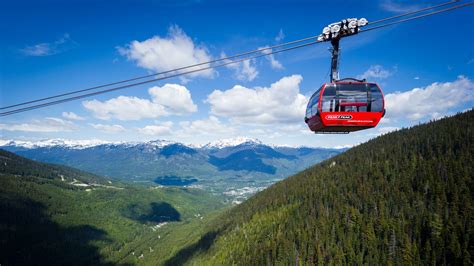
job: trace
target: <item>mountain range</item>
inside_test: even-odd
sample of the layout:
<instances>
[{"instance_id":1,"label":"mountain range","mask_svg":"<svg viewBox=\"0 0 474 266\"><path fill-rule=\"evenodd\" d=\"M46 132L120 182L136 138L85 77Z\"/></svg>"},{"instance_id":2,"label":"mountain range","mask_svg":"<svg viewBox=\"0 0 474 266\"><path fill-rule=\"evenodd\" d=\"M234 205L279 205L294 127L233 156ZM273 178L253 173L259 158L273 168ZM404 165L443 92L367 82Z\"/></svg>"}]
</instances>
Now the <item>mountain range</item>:
<instances>
[{"instance_id":1,"label":"mountain range","mask_svg":"<svg viewBox=\"0 0 474 266\"><path fill-rule=\"evenodd\" d=\"M211 222L200 240L182 248L166 265L379 265L472 265L474 256L474 110L380 136L275 184L255 195L243 203L227 211Z\"/></svg>"},{"instance_id":2,"label":"mountain range","mask_svg":"<svg viewBox=\"0 0 474 266\"><path fill-rule=\"evenodd\" d=\"M4 140L0 143L0 148L4 149L37 161L66 165L96 174L139 183L165 185L173 184L199 187L209 191L226 195L239 202L256 192L265 188L277 181L304 169L316 163L340 153L344 149L336 149L278 146L267 145L256 139L244 138L222 140L198 146L163 140L157 140L145 142L107 142L95 140L87 140L77 141L57 139L38 141L37 142Z\"/></svg>"},{"instance_id":3,"label":"mountain range","mask_svg":"<svg viewBox=\"0 0 474 266\"><path fill-rule=\"evenodd\" d=\"M278 181L262 191L255 187L245 187L220 193L211 193L193 186L157 186L96 175L68 167L34 161L0 149L0 264L5 265L295 265L333 264L382 265L472 265L474 256L474 196L473 134L474 110L455 116L386 134L321 162L283 180ZM312 150L290 148L285 153L279 148L253 143L206 149L168 143L153 151L163 159L175 158L174 150L179 150L180 156L205 156L201 149L210 150L207 160L217 160L224 169L232 159L222 160L243 151L245 158L251 145L256 155L274 160L293 160ZM225 205L225 196L235 196L244 191L255 194L237 206ZM161 176L159 182L184 183L193 182L193 177ZM107 143L85 148L63 148L64 151L114 148ZM28 148L11 145L24 151L39 149L61 149L57 147ZM152 149L151 145L131 145L132 150L140 148Z\"/></svg>"}]
</instances>

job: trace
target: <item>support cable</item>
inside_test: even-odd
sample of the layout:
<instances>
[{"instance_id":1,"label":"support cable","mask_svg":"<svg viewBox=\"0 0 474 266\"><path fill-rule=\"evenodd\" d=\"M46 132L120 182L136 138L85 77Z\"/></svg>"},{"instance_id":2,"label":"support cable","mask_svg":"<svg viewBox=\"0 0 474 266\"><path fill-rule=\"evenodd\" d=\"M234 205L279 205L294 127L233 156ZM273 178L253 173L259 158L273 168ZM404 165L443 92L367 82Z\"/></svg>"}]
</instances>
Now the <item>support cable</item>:
<instances>
[{"instance_id":1,"label":"support cable","mask_svg":"<svg viewBox=\"0 0 474 266\"><path fill-rule=\"evenodd\" d=\"M316 39L321 35L317 35L264 48L254 50L218 59L166 71L106 84L85 89L61 94L21 103L0 108L2 110L44 101L102 88L125 83L159 75L163 75L203 65L210 65L210 66L169 75L153 79L98 91L39 104L20 108L0 113L0 117L18 113L53 105L71 101L123 89L161 80L177 77L184 75L238 63L257 58L292 50L324 42L324 40L318 40L274 51L273 49ZM465 7L474 5L474 1L468 3L462 4L447 8L430 12L424 14L395 21L366 29L359 30L359 33L366 32L422 18ZM455 0L449 2L430 7L383 19L368 23L368 25L374 24L402 17L419 13L428 10L451 4L459 1ZM260 54L236 60L229 60L247 55L251 55L256 53ZM210 64L224 61L224 63L215 65Z\"/></svg>"},{"instance_id":2,"label":"support cable","mask_svg":"<svg viewBox=\"0 0 474 266\"><path fill-rule=\"evenodd\" d=\"M186 66L170 70L155 73L137 77L115 82L105 84L84 89L69 92L47 97L20 103L4 107L0 107L0 110L8 109L29 104L48 100L80 93L98 89L120 84L126 83L151 77L161 75L168 74L174 72L197 67L210 64L224 61L240 57L257 53L269 53L266 51L271 51L274 49L283 47L315 39L319 36L312 36L268 47L257 49L250 51L221 58L209 61Z\"/></svg>"},{"instance_id":3,"label":"support cable","mask_svg":"<svg viewBox=\"0 0 474 266\"><path fill-rule=\"evenodd\" d=\"M322 41L315 41L291 47L270 52L263 54L259 54L254 56L233 61L226 62L221 64L202 68L179 73L163 77L153 79L131 84L121 86L99 91L76 96L70 97L41 104L34 105L0 113L0 116L5 116L36 109L44 107L58 104L71 101L88 97L102 94L127 88L145 84L161 80L177 77L198 72L215 68L221 67L246 61L261 57L284 52L320 43Z\"/></svg>"}]
</instances>

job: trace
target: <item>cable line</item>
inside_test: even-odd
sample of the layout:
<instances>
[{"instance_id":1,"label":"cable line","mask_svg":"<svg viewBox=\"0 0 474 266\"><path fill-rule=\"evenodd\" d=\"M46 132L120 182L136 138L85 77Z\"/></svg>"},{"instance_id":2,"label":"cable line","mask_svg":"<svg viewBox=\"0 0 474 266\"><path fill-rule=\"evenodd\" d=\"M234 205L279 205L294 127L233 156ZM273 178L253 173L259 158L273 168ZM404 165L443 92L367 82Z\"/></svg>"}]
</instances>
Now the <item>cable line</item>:
<instances>
[{"instance_id":1,"label":"cable line","mask_svg":"<svg viewBox=\"0 0 474 266\"><path fill-rule=\"evenodd\" d=\"M138 80L160 75L168 74L174 72L187 69L209 64L215 63L235 58L262 52L295 44L314 39L318 38L318 35L304 38L268 47L257 49L250 51L230 56L209 61L186 66L174 69L156 73L146 75L115 82L92 87L75 91L73 91L61 94L38 99L12 105L3 107L0 107L0 110L8 109L29 104L52 99L89 91L120 84Z\"/></svg>"},{"instance_id":2,"label":"cable line","mask_svg":"<svg viewBox=\"0 0 474 266\"><path fill-rule=\"evenodd\" d=\"M243 56L266 51L310 40L319 37L318 36L313 36L276 45L259 49L254 50L230 56L209 61L186 66L170 70L155 73L119 81L96 86L84 89L69 92L24 102L4 107L0 107L0 110L11 109L11 108L30 104L44 101L89 91L129 82L147 78L155 76L162 75L186 69L219 62ZM460 0L454 0L452 1L429 7L410 12L391 17L378 20L373 22L369 22L368 25L372 24L376 24L385 21L391 20L402 17L422 12L428 10L440 7L458 2Z\"/></svg>"},{"instance_id":3,"label":"cable line","mask_svg":"<svg viewBox=\"0 0 474 266\"><path fill-rule=\"evenodd\" d=\"M0 116L5 116L45 107L97 95L140 85L171 78L229 65L251 60L257 58L292 50L313 45L319 43L325 42L327 40L318 40L278 50L273 49L287 46L315 39L322 35L317 35L264 48L254 50L226 57L166 71L120 81L80 90L47 97L0 108L2 110L25 105L44 101L102 88L125 83L159 75L163 75L204 65L209 65L209 66L201 68L178 73L136 83L133 83L98 91L47 102L24 107L8 111L1 112ZM469 6L474 5L474 2L469 2L451 7L396 21L365 29L359 30L359 33L366 32L426 17L445 12ZM457 2L456 0L434 6L379 20L368 24L374 24L406 16L411 15ZM231 59L254 54L259 52L259 54L236 60ZM210 64L224 61L224 63L213 65Z\"/></svg>"},{"instance_id":4,"label":"cable line","mask_svg":"<svg viewBox=\"0 0 474 266\"><path fill-rule=\"evenodd\" d=\"M85 94L68 98L45 103L26 107L0 113L0 116L5 116L27 111L58 104L92 96L110 92L145 84L161 80L177 77L184 75L191 74L197 72L211 69L221 67L246 61L261 57L288 51L320 43L322 41L315 41L291 47L270 52L264 54L260 54L250 57L228 62L217 65L184 72L167 76L149 80L144 81L137 83L129 84L104 90L99 91Z\"/></svg>"}]
</instances>

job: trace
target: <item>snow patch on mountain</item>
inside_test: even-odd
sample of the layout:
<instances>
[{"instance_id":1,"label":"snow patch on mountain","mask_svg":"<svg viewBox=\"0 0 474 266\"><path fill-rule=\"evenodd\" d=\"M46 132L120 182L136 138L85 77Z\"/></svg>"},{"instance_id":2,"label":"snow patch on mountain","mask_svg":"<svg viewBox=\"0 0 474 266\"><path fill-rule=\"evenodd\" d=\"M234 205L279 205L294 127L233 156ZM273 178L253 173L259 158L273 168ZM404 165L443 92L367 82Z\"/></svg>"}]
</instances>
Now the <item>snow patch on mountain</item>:
<instances>
[{"instance_id":1,"label":"snow patch on mountain","mask_svg":"<svg viewBox=\"0 0 474 266\"><path fill-rule=\"evenodd\" d=\"M12 140L0 140L0 146L10 146L21 147L29 149L49 147L61 147L73 149L83 149L106 144L112 144L112 142L94 139L88 140L77 140L55 139L47 139L45 140L34 141Z\"/></svg>"},{"instance_id":2,"label":"snow patch on mountain","mask_svg":"<svg viewBox=\"0 0 474 266\"><path fill-rule=\"evenodd\" d=\"M85 140L52 139L48 139L36 141L22 140L0 139L0 147L19 147L28 149L45 148L53 148L84 149L91 148L102 145L118 146L131 148L129 147L145 146L153 150L162 148L169 145L178 144L194 149L220 149L242 145L265 145L274 148L317 148L314 147L264 144L260 139L245 137L233 138L223 139L208 143L204 145L188 144L173 141L165 140L139 141L126 142L124 141L107 141L95 139ZM350 148L350 146L343 146L339 147L335 147L335 149L339 149Z\"/></svg>"},{"instance_id":3,"label":"snow patch on mountain","mask_svg":"<svg viewBox=\"0 0 474 266\"><path fill-rule=\"evenodd\" d=\"M137 145L143 145L152 146L156 148L162 148L169 145L174 144L178 144L178 142L171 141L167 140L151 140L153 141L143 142L138 142ZM187 146L188 145L182 144L183 145ZM180 142L179 144L181 144Z\"/></svg>"},{"instance_id":4,"label":"snow patch on mountain","mask_svg":"<svg viewBox=\"0 0 474 266\"><path fill-rule=\"evenodd\" d=\"M244 144L255 145L263 145L263 143L259 140L254 138L242 137L238 137L236 138L232 138L219 140L217 141L211 142L203 146L203 148L212 149L212 148L219 149L225 148L228 147L232 147Z\"/></svg>"},{"instance_id":5,"label":"snow patch on mountain","mask_svg":"<svg viewBox=\"0 0 474 266\"><path fill-rule=\"evenodd\" d=\"M49 139L36 141L14 140L6 140L0 139L0 147L4 146L19 147L28 149L60 147L60 148L77 149L83 149L90 148L102 145L114 145L118 146L132 147L140 145L146 145L155 148L161 148L168 145L176 143L171 141L165 140L156 140L145 142L126 142L120 141L116 142L99 140L98 139L84 140L78 140L56 139Z\"/></svg>"}]
</instances>

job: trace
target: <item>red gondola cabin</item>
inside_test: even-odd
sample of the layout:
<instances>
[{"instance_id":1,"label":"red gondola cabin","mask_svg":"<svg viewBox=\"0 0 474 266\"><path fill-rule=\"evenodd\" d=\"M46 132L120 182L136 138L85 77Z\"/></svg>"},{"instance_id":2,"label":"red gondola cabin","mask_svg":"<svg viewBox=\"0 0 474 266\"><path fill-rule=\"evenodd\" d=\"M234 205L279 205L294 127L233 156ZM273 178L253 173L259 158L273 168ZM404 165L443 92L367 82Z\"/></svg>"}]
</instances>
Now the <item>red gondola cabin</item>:
<instances>
[{"instance_id":1,"label":"red gondola cabin","mask_svg":"<svg viewBox=\"0 0 474 266\"><path fill-rule=\"evenodd\" d=\"M307 107L305 121L311 130L317 133L346 133L359 130L371 128L376 126L385 113L384 104L384 96L379 86L375 83L370 83L363 81L348 79L337 81L333 83L326 83L317 91L313 95L310 99Z\"/></svg>"}]
</instances>

